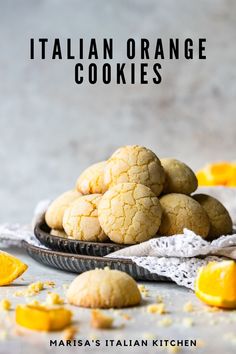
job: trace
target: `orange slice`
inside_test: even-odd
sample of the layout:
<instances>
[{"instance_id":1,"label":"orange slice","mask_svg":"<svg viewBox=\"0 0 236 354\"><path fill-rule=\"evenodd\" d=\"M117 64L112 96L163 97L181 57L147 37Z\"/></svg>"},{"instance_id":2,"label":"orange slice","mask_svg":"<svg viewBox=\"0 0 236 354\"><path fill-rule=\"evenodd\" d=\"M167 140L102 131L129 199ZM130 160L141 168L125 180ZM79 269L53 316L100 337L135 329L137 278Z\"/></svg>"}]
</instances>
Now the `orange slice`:
<instances>
[{"instance_id":1,"label":"orange slice","mask_svg":"<svg viewBox=\"0 0 236 354\"><path fill-rule=\"evenodd\" d=\"M21 261L15 257L5 252L0 251L0 286L5 285L7 285L11 283L25 272L28 267L28 266Z\"/></svg>"},{"instance_id":2,"label":"orange slice","mask_svg":"<svg viewBox=\"0 0 236 354\"><path fill-rule=\"evenodd\" d=\"M236 308L236 262L227 260L220 262L210 262L205 266L200 268L197 277L195 285L195 292L197 297L207 304L210 305L223 308Z\"/></svg>"},{"instance_id":3,"label":"orange slice","mask_svg":"<svg viewBox=\"0 0 236 354\"><path fill-rule=\"evenodd\" d=\"M69 325L70 325L72 316L72 312L64 307L56 308L50 308L45 306L39 305L18 305L16 308L16 323L22 326L32 330L45 331L57 331L63 329Z\"/></svg>"},{"instance_id":4,"label":"orange slice","mask_svg":"<svg viewBox=\"0 0 236 354\"><path fill-rule=\"evenodd\" d=\"M236 186L236 163L234 162L219 162L215 163L209 164L202 169L198 171L196 175L197 175L198 181L200 186L213 186L217 185L232 186L230 187Z\"/></svg>"}]
</instances>

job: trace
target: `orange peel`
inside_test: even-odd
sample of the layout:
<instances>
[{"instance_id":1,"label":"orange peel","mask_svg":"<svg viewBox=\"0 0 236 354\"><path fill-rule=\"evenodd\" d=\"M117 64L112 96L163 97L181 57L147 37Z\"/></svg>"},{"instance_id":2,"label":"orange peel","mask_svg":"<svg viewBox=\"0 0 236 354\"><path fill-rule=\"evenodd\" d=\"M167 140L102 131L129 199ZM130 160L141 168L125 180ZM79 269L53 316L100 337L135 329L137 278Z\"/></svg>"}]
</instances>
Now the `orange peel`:
<instances>
[{"instance_id":1,"label":"orange peel","mask_svg":"<svg viewBox=\"0 0 236 354\"><path fill-rule=\"evenodd\" d=\"M196 279L195 288L195 293L197 297L205 303L212 306L231 309L236 307L236 262L227 260L220 262L210 262L205 266L201 267L199 271Z\"/></svg>"},{"instance_id":2,"label":"orange peel","mask_svg":"<svg viewBox=\"0 0 236 354\"><path fill-rule=\"evenodd\" d=\"M22 262L22 261L8 253L0 251L0 286L11 284L12 282L20 276L27 270L28 266Z\"/></svg>"},{"instance_id":3,"label":"orange peel","mask_svg":"<svg viewBox=\"0 0 236 354\"><path fill-rule=\"evenodd\" d=\"M223 162L218 162L209 164L204 167L204 168L199 170L196 175L198 180L199 186L215 186L219 185L231 187L236 187L236 162L232 162L222 161Z\"/></svg>"},{"instance_id":4,"label":"orange peel","mask_svg":"<svg viewBox=\"0 0 236 354\"><path fill-rule=\"evenodd\" d=\"M63 329L71 324L72 315L71 311L63 307L57 308L52 308L40 305L31 305L18 305L16 308L16 323L19 325L32 330L45 331L58 331Z\"/></svg>"}]
</instances>

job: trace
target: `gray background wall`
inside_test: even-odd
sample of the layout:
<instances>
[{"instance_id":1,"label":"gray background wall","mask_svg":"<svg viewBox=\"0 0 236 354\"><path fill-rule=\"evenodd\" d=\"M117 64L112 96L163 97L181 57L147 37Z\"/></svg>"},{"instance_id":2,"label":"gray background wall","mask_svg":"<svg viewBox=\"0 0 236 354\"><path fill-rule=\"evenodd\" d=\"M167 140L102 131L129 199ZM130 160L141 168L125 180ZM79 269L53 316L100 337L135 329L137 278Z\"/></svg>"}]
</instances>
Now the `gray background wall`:
<instances>
[{"instance_id":1,"label":"gray background wall","mask_svg":"<svg viewBox=\"0 0 236 354\"><path fill-rule=\"evenodd\" d=\"M236 47L236 2L232 0L201 0L197 1L181 0L148 0L98 1L62 0L9 0L0 2L0 163L0 197L1 203L0 222L28 222L37 201L43 198L52 197L74 185L77 176L87 165L105 158L120 145L137 143L150 147L160 156L175 156L187 162L195 169L212 160L235 159L236 135L235 121L236 107ZM154 39L158 37L207 37L207 61L181 61L163 63L163 82L160 86L150 85L146 86L90 85L77 86L73 82L73 64L47 61L29 61L28 56L28 38L41 36L50 38L113 37L119 46L129 37Z\"/></svg>"}]
</instances>

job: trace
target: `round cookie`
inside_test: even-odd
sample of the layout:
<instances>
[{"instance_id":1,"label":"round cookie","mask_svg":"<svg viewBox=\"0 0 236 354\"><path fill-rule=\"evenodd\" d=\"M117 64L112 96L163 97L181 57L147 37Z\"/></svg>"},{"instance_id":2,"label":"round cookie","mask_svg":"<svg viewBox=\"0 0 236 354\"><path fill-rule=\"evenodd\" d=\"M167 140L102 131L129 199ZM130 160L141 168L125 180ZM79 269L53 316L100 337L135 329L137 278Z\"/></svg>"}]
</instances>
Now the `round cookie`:
<instances>
[{"instance_id":1,"label":"round cookie","mask_svg":"<svg viewBox=\"0 0 236 354\"><path fill-rule=\"evenodd\" d=\"M82 194L75 190L69 190L58 197L50 204L45 214L45 220L48 226L53 229L63 230L63 224L62 226L64 212L65 210L70 204L72 202L82 195Z\"/></svg>"},{"instance_id":2,"label":"round cookie","mask_svg":"<svg viewBox=\"0 0 236 354\"><path fill-rule=\"evenodd\" d=\"M51 235L65 238L68 238L67 233L66 235L65 231L62 230L52 229L50 232Z\"/></svg>"},{"instance_id":3,"label":"round cookie","mask_svg":"<svg viewBox=\"0 0 236 354\"><path fill-rule=\"evenodd\" d=\"M68 236L74 239L86 241L102 242L108 239L101 227L98 218L98 211L97 209L102 196L99 194L92 194L90 195L86 195L81 197L70 205L66 210L64 214L63 221L63 226L65 231Z\"/></svg>"},{"instance_id":4,"label":"round cookie","mask_svg":"<svg viewBox=\"0 0 236 354\"><path fill-rule=\"evenodd\" d=\"M162 220L158 233L159 235L168 236L178 234L182 234L185 227L191 230L204 238L206 238L209 232L210 226L210 222L206 212L199 203L195 200L188 196L183 194L172 193L162 196L160 199L160 203L163 211Z\"/></svg>"},{"instance_id":5,"label":"round cookie","mask_svg":"<svg viewBox=\"0 0 236 354\"><path fill-rule=\"evenodd\" d=\"M108 268L103 269L97 269L85 272L76 277L69 287L66 295L68 303L77 306L91 308L119 308L132 306L140 304L141 300L141 294L134 279L125 273L117 270L111 270Z\"/></svg>"},{"instance_id":6,"label":"round cookie","mask_svg":"<svg viewBox=\"0 0 236 354\"><path fill-rule=\"evenodd\" d=\"M196 177L194 173L187 165L180 161L176 159L170 158L165 158L160 160L165 172L166 177L164 186L163 190L163 194L172 193L179 193L189 195L196 190L198 186L198 182Z\"/></svg>"},{"instance_id":7,"label":"round cookie","mask_svg":"<svg viewBox=\"0 0 236 354\"><path fill-rule=\"evenodd\" d=\"M102 197L98 207L98 216L101 226L110 239L116 243L125 244L133 244L142 242L147 240L156 234L161 222L162 210L158 199L150 188L141 184L131 183L121 183L108 190Z\"/></svg>"},{"instance_id":8,"label":"round cookie","mask_svg":"<svg viewBox=\"0 0 236 354\"><path fill-rule=\"evenodd\" d=\"M128 182L139 183L145 185L150 188L154 193L157 197L160 194L163 188L165 177L164 171L159 159L157 157L152 151L144 147L136 145L131 146L125 146L118 149L110 158L107 162L104 171L104 181L108 188L113 186L119 183L124 183Z\"/></svg>"},{"instance_id":9,"label":"round cookie","mask_svg":"<svg viewBox=\"0 0 236 354\"><path fill-rule=\"evenodd\" d=\"M104 180L104 168L106 163L107 162L103 161L92 165L82 172L82 173L77 180L76 185L77 190L83 194L91 194L98 193L102 194L108 189L105 187Z\"/></svg>"},{"instance_id":10,"label":"round cookie","mask_svg":"<svg viewBox=\"0 0 236 354\"><path fill-rule=\"evenodd\" d=\"M191 197L193 198L203 207L207 214L209 218L210 222L210 229L208 237L207 235L207 240L213 240L219 237L219 236L231 234L232 232L233 225L232 220L228 212L221 202L214 198L208 195L202 194L196 194Z\"/></svg>"}]
</instances>

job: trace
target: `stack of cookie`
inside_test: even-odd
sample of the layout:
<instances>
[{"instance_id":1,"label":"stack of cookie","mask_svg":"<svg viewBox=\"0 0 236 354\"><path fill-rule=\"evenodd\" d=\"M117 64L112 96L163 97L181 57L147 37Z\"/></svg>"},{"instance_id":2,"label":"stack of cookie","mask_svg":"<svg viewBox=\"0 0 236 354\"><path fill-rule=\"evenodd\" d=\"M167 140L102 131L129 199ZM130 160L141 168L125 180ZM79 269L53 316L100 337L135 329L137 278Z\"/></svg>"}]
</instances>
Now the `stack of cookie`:
<instances>
[{"instance_id":1,"label":"stack of cookie","mask_svg":"<svg viewBox=\"0 0 236 354\"><path fill-rule=\"evenodd\" d=\"M232 233L232 221L229 214L223 205L213 197L202 194L193 194L198 186L197 178L192 170L185 164L173 158L160 159L150 150L141 146L135 145L121 147L106 161L100 162L89 167L78 178L75 189L65 193L52 202L45 215L46 222L51 229L53 235L62 236L84 241L99 242L110 240L116 243L125 244L133 244L145 241L155 236L168 236L182 233L185 227L208 240L212 240L224 234L226 235Z\"/></svg>"}]
</instances>

